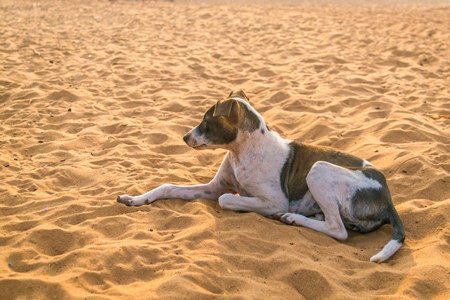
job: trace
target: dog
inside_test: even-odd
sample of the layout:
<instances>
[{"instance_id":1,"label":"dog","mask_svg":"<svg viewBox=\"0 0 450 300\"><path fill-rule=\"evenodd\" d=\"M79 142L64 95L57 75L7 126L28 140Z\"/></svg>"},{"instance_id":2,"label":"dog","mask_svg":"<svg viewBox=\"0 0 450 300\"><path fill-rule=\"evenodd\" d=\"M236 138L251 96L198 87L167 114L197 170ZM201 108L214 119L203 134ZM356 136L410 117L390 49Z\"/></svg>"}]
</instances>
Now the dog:
<instances>
[{"instance_id":1,"label":"dog","mask_svg":"<svg viewBox=\"0 0 450 300\"><path fill-rule=\"evenodd\" d=\"M183 138L187 145L197 150L222 148L228 151L215 176L209 183L187 186L164 184L142 195L133 197L126 195L118 196L117 201L132 207L151 203L159 199L178 198L188 200L200 198L218 201L221 208L234 211L255 212L291 225L302 226L324 233L338 240L345 240L348 236L347 229L364 233L373 231L390 222L393 228L393 236L380 252L371 257L370 261L379 263L388 260L403 244L406 235L403 224L393 204L384 175L367 161L331 148L315 146L295 142L281 138L279 134L269 129L261 115L249 103L249 99L243 91L229 93L228 98L219 101L206 112L201 123L186 134Z\"/></svg>"}]
</instances>

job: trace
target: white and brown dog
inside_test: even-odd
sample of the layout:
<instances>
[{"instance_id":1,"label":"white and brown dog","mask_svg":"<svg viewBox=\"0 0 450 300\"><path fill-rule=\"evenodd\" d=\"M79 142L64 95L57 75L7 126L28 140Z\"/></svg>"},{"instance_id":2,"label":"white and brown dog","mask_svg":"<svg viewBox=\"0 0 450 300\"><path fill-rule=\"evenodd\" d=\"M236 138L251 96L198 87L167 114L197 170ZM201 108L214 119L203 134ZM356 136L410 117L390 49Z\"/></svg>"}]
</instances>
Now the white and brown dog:
<instances>
[{"instance_id":1,"label":"white and brown dog","mask_svg":"<svg viewBox=\"0 0 450 300\"><path fill-rule=\"evenodd\" d=\"M288 224L307 227L326 234L339 240L345 240L348 234L345 228L361 232L370 232L389 222L393 227L393 237L381 251L369 259L374 262L384 262L402 246L405 236L403 224L393 204L384 175L370 163L354 156L329 148L313 146L286 140L268 128L261 115L250 106L247 97L243 91L230 93L227 99L219 101L207 111L201 123L182 138L191 147L198 150L222 148L228 151L215 177L207 184L188 186L165 184L142 195L133 197L127 195L119 196L116 200L129 206L149 204L158 199L178 198L187 200L201 198L218 201L223 209L238 211L252 211Z\"/></svg>"}]
</instances>

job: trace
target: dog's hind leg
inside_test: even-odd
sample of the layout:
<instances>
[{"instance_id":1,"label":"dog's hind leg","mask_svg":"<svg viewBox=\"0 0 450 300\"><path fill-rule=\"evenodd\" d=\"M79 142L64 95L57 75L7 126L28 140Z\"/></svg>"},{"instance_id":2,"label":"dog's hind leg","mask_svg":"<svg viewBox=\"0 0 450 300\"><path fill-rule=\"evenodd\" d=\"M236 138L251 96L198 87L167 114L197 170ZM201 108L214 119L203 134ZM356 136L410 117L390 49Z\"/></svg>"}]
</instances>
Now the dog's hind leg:
<instances>
[{"instance_id":1,"label":"dog's hind leg","mask_svg":"<svg viewBox=\"0 0 450 300\"><path fill-rule=\"evenodd\" d=\"M393 237L381 251L370 259L373 262L383 262L395 253L403 244L405 237L405 231L401 220L392 202L385 178L382 173L371 167L364 167L360 169L348 169L324 162L317 162L311 169L306 179L308 187L312 195L323 211L325 218L323 222L306 218L306 217L296 214L287 213L273 216L285 223L308 227L327 234L340 240L347 236L344 226L344 221L348 228L362 232L370 232L387 223L391 223L393 227Z\"/></svg>"},{"instance_id":2,"label":"dog's hind leg","mask_svg":"<svg viewBox=\"0 0 450 300\"><path fill-rule=\"evenodd\" d=\"M381 189L381 185L378 181L368 178L359 170L354 170L345 168L326 162L318 161L311 169L306 178L308 187L314 199L320 207L325 217L324 221L311 219L298 214L286 213L281 216L280 220L285 223L308 227L317 231L325 233L337 239L341 240L346 239L348 235L342 217L348 220L353 218L352 203L352 198L359 189ZM358 222L361 220L354 220Z\"/></svg>"},{"instance_id":3,"label":"dog's hind leg","mask_svg":"<svg viewBox=\"0 0 450 300\"><path fill-rule=\"evenodd\" d=\"M281 215L280 220L282 222L290 225L303 226L326 234L330 236L339 240L345 240L348 236L347 232L340 216L339 215L339 209L335 202L325 199L326 200L321 202L325 202L328 201L328 207L324 211L325 221L321 218L313 219L315 218L309 218L302 215L288 212ZM280 216L274 215L273 218L277 218Z\"/></svg>"}]
</instances>

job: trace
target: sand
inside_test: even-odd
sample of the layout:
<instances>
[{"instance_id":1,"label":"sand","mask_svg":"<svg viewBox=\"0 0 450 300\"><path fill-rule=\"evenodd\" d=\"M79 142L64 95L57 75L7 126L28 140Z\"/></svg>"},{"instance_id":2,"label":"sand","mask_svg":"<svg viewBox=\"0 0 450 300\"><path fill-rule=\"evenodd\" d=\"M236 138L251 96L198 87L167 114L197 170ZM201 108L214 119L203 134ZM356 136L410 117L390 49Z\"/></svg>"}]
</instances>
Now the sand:
<instances>
[{"instance_id":1,"label":"sand","mask_svg":"<svg viewBox=\"0 0 450 300\"><path fill-rule=\"evenodd\" d=\"M336 4L300 2L238 1L225 6L219 1L164 2L148 1L0 1L0 299L450 299L450 5L443 2L380 2L373 4L340 1ZM117 194L139 194L165 183L188 184L208 182L214 175L225 153L221 150L194 151L184 144L182 136L199 122L205 111L218 100L241 88L272 128L288 139L319 145L332 146L368 159L385 173L397 209L408 233L404 246L387 263L377 264L368 261L392 236L389 224L370 234L352 233L342 242L309 229L285 225L252 213L241 213L222 210L216 202L199 199L194 201L167 200L140 207L127 207L116 202Z\"/></svg>"}]
</instances>

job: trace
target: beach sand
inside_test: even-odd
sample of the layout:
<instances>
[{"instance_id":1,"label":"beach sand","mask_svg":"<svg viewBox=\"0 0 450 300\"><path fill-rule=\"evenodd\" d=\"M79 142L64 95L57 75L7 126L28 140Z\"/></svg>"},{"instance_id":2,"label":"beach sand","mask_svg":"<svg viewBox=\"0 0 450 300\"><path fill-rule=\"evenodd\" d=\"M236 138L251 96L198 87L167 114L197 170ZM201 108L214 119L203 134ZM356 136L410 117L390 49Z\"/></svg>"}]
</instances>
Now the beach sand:
<instances>
[{"instance_id":1,"label":"beach sand","mask_svg":"<svg viewBox=\"0 0 450 300\"><path fill-rule=\"evenodd\" d=\"M450 4L435 2L349 2L327 3L251 1L222 5L220 1L177 2L149 1L0 1L0 297L3 299L450 299ZM187 184L206 183L214 176L226 151L196 151L185 145L181 137L199 122L206 110L233 90L243 89L274 131L291 140L335 147L369 160L386 174L396 208L404 223L407 236L405 244L389 261L378 265L368 260L386 244L393 233L390 224L370 234L351 233L345 242L308 229L289 226L256 214L222 210L216 202L199 199L194 201L167 200L140 207L127 207L116 202L117 194L141 194L164 183Z\"/></svg>"}]
</instances>

